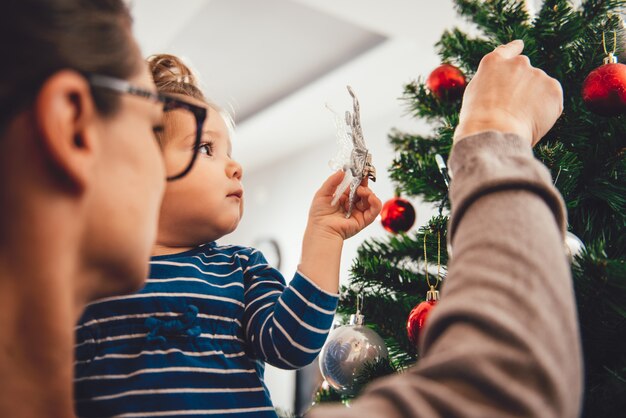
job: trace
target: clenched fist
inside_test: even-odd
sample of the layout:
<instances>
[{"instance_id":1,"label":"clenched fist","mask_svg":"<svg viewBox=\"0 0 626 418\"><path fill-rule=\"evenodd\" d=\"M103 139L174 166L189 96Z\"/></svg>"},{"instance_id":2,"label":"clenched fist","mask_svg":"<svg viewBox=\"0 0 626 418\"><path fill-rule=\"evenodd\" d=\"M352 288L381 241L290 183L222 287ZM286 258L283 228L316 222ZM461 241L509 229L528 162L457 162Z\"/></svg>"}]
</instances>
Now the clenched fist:
<instances>
[{"instance_id":1,"label":"clenched fist","mask_svg":"<svg viewBox=\"0 0 626 418\"><path fill-rule=\"evenodd\" d=\"M521 55L524 47L523 41L517 40L498 47L482 59L475 75L468 85L464 95L459 123L454 136L455 142L470 135L490 130L506 133L513 133L528 139L533 146L545 135L554 124L563 111L563 95L560 83L555 79L550 77L543 71L531 65L528 57Z\"/></svg>"}]
</instances>

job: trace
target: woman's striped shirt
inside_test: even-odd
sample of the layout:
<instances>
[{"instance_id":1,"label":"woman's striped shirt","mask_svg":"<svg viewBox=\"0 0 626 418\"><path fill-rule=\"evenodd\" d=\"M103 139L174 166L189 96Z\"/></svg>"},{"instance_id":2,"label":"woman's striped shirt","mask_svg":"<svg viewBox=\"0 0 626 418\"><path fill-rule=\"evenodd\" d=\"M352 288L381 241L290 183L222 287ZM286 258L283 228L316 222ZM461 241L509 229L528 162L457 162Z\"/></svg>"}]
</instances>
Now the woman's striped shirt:
<instances>
[{"instance_id":1,"label":"woman's striped shirt","mask_svg":"<svg viewBox=\"0 0 626 418\"><path fill-rule=\"evenodd\" d=\"M300 368L312 362L321 349L332 323L338 297L322 290L300 273L296 273L288 287L280 273L269 265L259 250L239 246L219 246L213 242L186 252L152 258L149 278L144 289L135 294L103 299L89 305L76 329L75 400L77 414L81 417L171 417L230 416L275 417L274 408L263 380L264 362L286 369Z\"/></svg>"}]
</instances>

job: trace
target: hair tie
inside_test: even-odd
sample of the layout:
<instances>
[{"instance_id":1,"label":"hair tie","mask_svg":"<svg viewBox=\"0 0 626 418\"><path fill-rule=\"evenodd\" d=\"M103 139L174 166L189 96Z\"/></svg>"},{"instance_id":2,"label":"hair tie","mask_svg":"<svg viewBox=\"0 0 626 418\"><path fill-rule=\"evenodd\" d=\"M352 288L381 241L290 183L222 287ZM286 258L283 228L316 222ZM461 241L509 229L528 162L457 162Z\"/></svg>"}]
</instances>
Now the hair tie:
<instances>
[{"instance_id":1,"label":"hair tie","mask_svg":"<svg viewBox=\"0 0 626 418\"><path fill-rule=\"evenodd\" d=\"M176 78L176 82L180 84L194 84L192 79L191 75L186 74L184 75L179 76Z\"/></svg>"}]
</instances>

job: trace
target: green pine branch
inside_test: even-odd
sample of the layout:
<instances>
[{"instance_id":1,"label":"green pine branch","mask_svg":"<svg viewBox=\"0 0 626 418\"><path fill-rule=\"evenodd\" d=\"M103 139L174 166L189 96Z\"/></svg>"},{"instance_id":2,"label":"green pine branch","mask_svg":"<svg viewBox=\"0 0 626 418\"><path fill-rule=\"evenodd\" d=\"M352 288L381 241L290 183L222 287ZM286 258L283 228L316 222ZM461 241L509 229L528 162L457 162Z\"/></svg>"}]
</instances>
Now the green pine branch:
<instances>
[{"instance_id":1,"label":"green pine branch","mask_svg":"<svg viewBox=\"0 0 626 418\"><path fill-rule=\"evenodd\" d=\"M369 239L359 249L351 270L350 285L341 289L341 301L338 312L346 318L355 312L357 304L357 297L361 295L365 298L362 312L368 325L386 339L392 361L395 367L402 368L416 361L416 348L408 339L406 331L406 323L409 313L416 305L424 300L430 285L439 286L437 282L437 273L443 280L448 257L446 246L448 217L439 214L412 235L403 234L391 235L382 239ZM427 263L424 263L424 246L426 246ZM428 267L428 279L426 275L426 267ZM438 262L442 267L438 270Z\"/></svg>"},{"instance_id":2,"label":"green pine branch","mask_svg":"<svg viewBox=\"0 0 626 418\"><path fill-rule=\"evenodd\" d=\"M446 121L446 124L438 129L439 136L425 137L393 131L389 136L391 144L399 154L394 160L389 170L389 176L396 185L398 192L406 196L419 196L426 202L440 202L446 200L448 190L443 178L435 162L435 154L439 153L446 161L450 151L454 129L458 120L456 111L454 121ZM447 201L444 206L447 207Z\"/></svg>"},{"instance_id":3,"label":"green pine branch","mask_svg":"<svg viewBox=\"0 0 626 418\"><path fill-rule=\"evenodd\" d=\"M455 2L457 11L484 31L496 45L505 43L517 38L522 38L529 26L529 16L527 11L523 2L512 0L458 0Z\"/></svg>"},{"instance_id":4,"label":"green pine branch","mask_svg":"<svg viewBox=\"0 0 626 418\"><path fill-rule=\"evenodd\" d=\"M470 38L458 28L453 29L445 32L436 44L442 62L453 64L460 68L466 76L471 77L478 67L481 58L492 50L497 44L481 38ZM468 57L468 60L462 60L458 57Z\"/></svg>"}]
</instances>

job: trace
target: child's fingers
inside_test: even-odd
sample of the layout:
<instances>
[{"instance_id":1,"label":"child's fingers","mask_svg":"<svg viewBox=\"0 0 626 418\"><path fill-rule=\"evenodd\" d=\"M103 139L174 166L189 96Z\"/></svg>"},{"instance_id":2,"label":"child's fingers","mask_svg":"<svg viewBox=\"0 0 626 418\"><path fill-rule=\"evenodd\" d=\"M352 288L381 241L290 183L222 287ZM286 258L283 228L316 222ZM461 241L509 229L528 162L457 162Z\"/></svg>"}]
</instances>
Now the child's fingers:
<instances>
[{"instance_id":1,"label":"child's fingers","mask_svg":"<svg viewBox=\"0 0 626 418\"><path fill-rule=\"evenodd\" d=\"M367 206L368 201L363 198L359 198L357 201L356 206L357 209L363 212L367 209L368 205Z\"/></svg>"},{"instance_id":2,"label":"child's fingers","mask_svg":"<svg viewBox=\"0 0 626 418\"><path fill-rule=\"evenodd\" d=\"M325 196L332 196L335 192L337 186L339 186L343 179L345 174L341 169L331 175L326 180L319 189L318 194Z\"/></svg>"},{"instance_id":3,"label":"child's fingers","mask_svg":"<svg viewBox=\"0 0 626 418\"><path fill-rule=\"evenodd\" d=\"M373 191L367 187L361 186L359 186L356 191L356 195L360 198L366 200L369 196L369 195L373 194Z\"/></svg>"},{"instance_id":4,"label":"child's fingers","mask_svg":"<svg viewBox=\"0 0 626 418\"><path fill-rule=\"evenodd\" d=\"M362 194L359 194L359 190L365 188L363 189L369 190L367 186L368 182L368 178L364 177L360 184L361 185L357 187L356 198L356 205L357 209L362 210L360 211L364 210L359 204L361 201ZM344 192L344 196L345 196L347 200L348 196L349 198L350 188L347 188Z\"/></svg>"},{"instance_id":5,"label":"child's fingers","mask_svg":"<svg viewBox=\"0 0 626 418\"><path fill-rule=\"evenodd\" d=\"M357 197L357 203L356 205L359 210L364 211L369 207L369 197L372 193L373 194L371 190L365 187L361 186L359 186L356 193Z\"/></svg>"},{"instance_id":6,"label":"child's fingers","mask_svg":"<svg viewBox=\"0 0 626 418\"><path fill-rule=\"evenodd\" d=\"M367 219L373 220L380 212L382 208L382 203L378 197L374 194L372 190L368 188L360 186L357 190L357 195L359 198L357 205L357 208L365 214Z\"/></svg>"},{"instance_id":7,"label":"child's fingers","mask_svg":"<svg viewBox=\"0 0 626 418\"><path fill-rule=\"evenodd\" d=\"M369 205L368 213L371 220L372 221L379 215L382 209L382 202L373 192L369 197L368 199Z\"/></svg>"}]
</instances>

